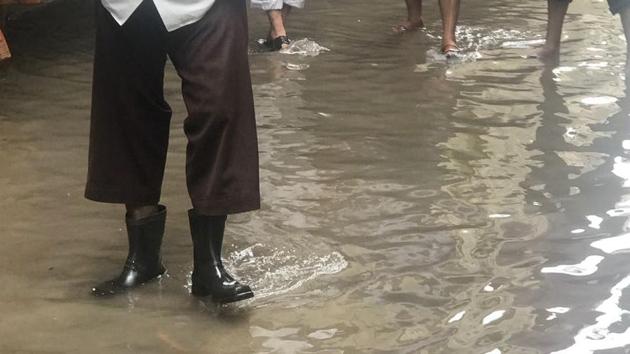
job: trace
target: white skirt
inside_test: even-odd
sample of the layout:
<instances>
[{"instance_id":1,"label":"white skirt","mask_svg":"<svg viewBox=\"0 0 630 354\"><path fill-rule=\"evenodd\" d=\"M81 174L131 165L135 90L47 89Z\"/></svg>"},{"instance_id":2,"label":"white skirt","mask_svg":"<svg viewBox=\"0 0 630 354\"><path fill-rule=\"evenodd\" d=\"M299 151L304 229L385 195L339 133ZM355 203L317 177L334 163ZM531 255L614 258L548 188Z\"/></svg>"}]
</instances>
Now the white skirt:
<instances>
[{"instance_id":1,"label":"white skirt","mask_svg":"<svg viewBox=\"0 0 630 354\"><path fill-rule=\"evenodd\" d=\"M293 7L302 8L304 7L305 0L251 0L252 7L256 8L260 8L266 11L273 10L281 10L285 4Z\"/></svg>"}]
</instances>

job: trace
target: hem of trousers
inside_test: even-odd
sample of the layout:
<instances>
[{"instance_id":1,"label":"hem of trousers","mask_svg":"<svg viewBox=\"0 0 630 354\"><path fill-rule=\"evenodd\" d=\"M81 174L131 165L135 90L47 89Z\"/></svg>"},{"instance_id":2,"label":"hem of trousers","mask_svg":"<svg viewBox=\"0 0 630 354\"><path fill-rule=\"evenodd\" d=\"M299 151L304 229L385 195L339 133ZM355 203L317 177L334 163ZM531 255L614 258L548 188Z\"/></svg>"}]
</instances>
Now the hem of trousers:
<instances>
[{"instance_id":1,"label":"hem of trousers","mask_svg":"<svg viewBox=\"0 0 630 354\"><path fill-rule=\"evenodd\" d=\"M154 205L159 204L160 198L160 193L150 193L140 194L136 192L132 192L127 190L122 190L118 188L107 188L97 187L88 182L84 195L86 199L98 202L116 204Z\"/></svg>"}]
</instances>

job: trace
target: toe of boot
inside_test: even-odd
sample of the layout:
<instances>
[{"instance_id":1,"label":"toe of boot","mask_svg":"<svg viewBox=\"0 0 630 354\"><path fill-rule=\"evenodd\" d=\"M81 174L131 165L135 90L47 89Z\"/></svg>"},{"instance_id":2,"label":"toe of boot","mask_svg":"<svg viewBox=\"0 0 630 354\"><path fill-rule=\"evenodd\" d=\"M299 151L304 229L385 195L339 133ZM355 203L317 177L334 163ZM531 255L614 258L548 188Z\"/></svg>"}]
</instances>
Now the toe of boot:
<instances>
[{"instance_id":1,"label":"toe of boot","mask_svg":"<svg viewBox=\"0 0 630 354\"><path fill-rule=\"evenodd\" d=\"M236 302L246 300L254 297L254 294L252 290L249 286L240 284L234 288L227 291L222 292L213 296L213 301L224 304Z\"/></svg>"}]
</instances>

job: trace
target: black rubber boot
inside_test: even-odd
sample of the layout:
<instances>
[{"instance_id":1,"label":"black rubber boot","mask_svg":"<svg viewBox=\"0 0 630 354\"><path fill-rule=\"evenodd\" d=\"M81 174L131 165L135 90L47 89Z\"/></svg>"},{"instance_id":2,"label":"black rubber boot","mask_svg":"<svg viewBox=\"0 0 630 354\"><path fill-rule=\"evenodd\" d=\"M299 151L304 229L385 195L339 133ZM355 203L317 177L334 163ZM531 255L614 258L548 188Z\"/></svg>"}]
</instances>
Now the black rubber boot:
<instances>
[{"instance_id":1,"label":"black rubber boot","mask_svg":"<svg viewBox=\"0 0 630 354\"><path fill-rule=\"evenodd\" d=\"M122 272L117 278L100 284L92 289L92 293L97 296L109 296L124 292L130 289L157 278L164 274L166 270L161 261L160 250L164 233L166 217L166 208L160 205L157 213L148 217L138 220L129 219L128 215L126 219L129 247L129 251L127 259Z\"/></svg>"},{"instance_id":2,"label":"black rubber boot","mask_svg":"<svg viewBox=\"0 0 630 354\"><path fill-rule=\"evenodd\" d=\"M254 295L250 287L239 283L226 271L223 265L221 255L226 216L202 216L193 209L188 211L194 252L194 268L192 276L192 294L199 297L212 296L212 300L219 303L229 303L252 298Z\"/></svg>"}]
</instances>

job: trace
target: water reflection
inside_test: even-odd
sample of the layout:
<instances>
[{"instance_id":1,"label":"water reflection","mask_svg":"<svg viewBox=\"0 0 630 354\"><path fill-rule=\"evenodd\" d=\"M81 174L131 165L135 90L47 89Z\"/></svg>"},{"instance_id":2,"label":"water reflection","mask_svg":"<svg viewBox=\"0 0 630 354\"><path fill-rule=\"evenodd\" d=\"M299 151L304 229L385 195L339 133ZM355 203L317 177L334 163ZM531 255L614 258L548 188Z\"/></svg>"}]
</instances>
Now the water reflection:
<instances>
[{"instance_id":1,"label":"water reflection","mask_svg":"<svg viewBox=\"0 0 630 354\"><path fill-rule=\"evenodd\" d=\"M512 69L524 64L514 59L506 60L501 68L495 67L493 57L483 60L453 68L450 79L460 82L461 88L454 105L452 136L440 146L446 159L441 165L449 170L448 183L442 188L454 199L469 206L471 220L476 220L473 225L454 234L457 244L457 253L439 270L458 275L451 277L458 282L449 286L454 291L453 296L462 300L449 316L444 327L450 337L434 349L440 352L466 353L472 342L480 353L509 351L513 346L513 334L533 327L529 307L517 305L513 290L524 284L531 287L532 265L539 261L531 252L517 250L520 244L542 236L546 230L545 218L533 218L523 212L523 197L519 190L519 183L527 177L528 168L522 168L529 155L522 142L531 140L532 132L528 124L536 112L535 102L521 86L528 85L530 70Z\"/></svg>"},{"instance_id":2,"label":"water reflection","mask_svg":"<svg viewBox=\"0 0 630 354\"><path fill-rule=\"evenodd\" d=\"M308 230L321 241L336 243L352 266L320 295L331 296L327 302L312 309L303 307L286 322L273 321L275 333L268 327L251 329L271 347L275 343L292 343L306 349L306 344L319 348L357 350L391 350L395 348L418 348L426 344L424 337L433 330L420 324L434 305L449 302L448 297L441 293L435 277L426 270L427 266L439 262L452 250L446 206L438 209L436 203L447 203L446 196L432 191L439 190L443 170L437 167L440 157L435 145L444 140L449 122L441 111L427 118L423 105L437 97L450 98L458 85L442 81L444 71L432 73L428 80L408 79L416 66L393 57L373 69L376 75L368 77L356 62L341 59L345 54L332 51L323 55L335 64L335 72L328 72L319 65L310 64L308 70L295 74L281 68L273 92L300 92L300 96L279 94L271 101L277 114L261 114L264 122L263 151L274 153L268 180L283 179L284 183L274 184L268 193L274 193L273 213L286 213L287 219L300 222L286 225L288 230ZM392 74L401 86L396 89L397 100L395 107L377 90L392 81ZM280 59L261 56L253 59L254 71L264 76L269 70L257 70ZM345 83L362 81L362 90L348 91ZM317 318L318 328L303 329L303 324ZM331 339L312 334L332 330L336 333ZM355 323L377 323L357 330ZM311 296L302 289L302 304ZM402 70L392 70L394 64L403 65ZM291 63L304 59L288 58ZM334 314L327 319L320 313ZM347 314L353 321L343 320ZM446 107L453 102L439 103Z\"/></svg>"},{"instance_id":3,"label":"water reflection","mask_svg":"<svg viewBox=\"0 0 630 354\"><path fill-rule=\"evenodd\" d=\"M602 262L602 266L608 266L604 274L594 274L600 279L613 275L616 283L606 292L607 286L602 289L600 281L592 281L584 285L584 291L592 293L595 286L602 292L601 303L591 305L596 312L587 323L592 323L579 330L574 338L574 344L555 353L593 353L599 350L622 348L630 344L628 327L622 319L628 310L623 308L620 301L624 291L630 284L630 278L613 267L623 261L615 254L627 248L627 217L622 213L616 215L610 210L618 210L626 197L627 178L623 171L625 170L624 161L627 154L624 144L630 134L629 125L630 101L626 87L626 96L618 102L620 110L604 122L592 126L594 131L607 133L610 135L594 139L591 149L606 155L600 165L588 174L590 178L586 180L597 189L597 201L605 202L596 209L592 209L587 218L591 223L587 226L594 230L609 230L613 233L599 233L592 236L595 240L590 243L591 248L604 252L604 256L600 255L587 257ZM591 204L595 203L595 195L591 194L591 200L583 202ZM581 176L575 179L580 182L586 178ZM606 104L617 100L607 99ZM620 231L623 235L614 235Z\"/></svg>"},{"instance_id":4,"label":"water reflection","mask_svg":"<svg viewBox=\"0 0 630 354\"><path fill-rule=\"evenodd\" d=\"M540 300L536 302L536 308L547 308L553 315L541 314L540 322L551 335L566 333L566 324L577 321L588 323L601 308L596 304L606 297L606 289L598 285L615 273L615 265L620 261L611 259L589 246L593 239L600 239L618 231L620 224L607 216L607 211L618 202L623 192L623 183L611 173L624 136L628 134L628 124L618 117L627 117L628 110L620 102L621 112L615 114L605 121L595 123L589 122L588 117L575 118L565 97L573 98L565 91L560 93L563 75L569 71L561 68L553 71L549 69L544 70L541 76L544 100L541 105L542 119L536 133L536 140L528 147L537 153L533 160L539 163L532 166L532 171L523 185L527 188L527 197L530 213L545 215L551 224L546 237L533 245L536 251L547 258L554 259L541 268L541 274L547 274L540 285ZM577 336L575 343L563 352L591 352ZM600 100L595 96L580 100L582 104L609 104L616 101L611 99ZM564 297L557 296L556 288L571 289L567 292L563 291ZM519 342L526 343L529 336L525 335ZM562 253L550 253L561 248ZM584 255L582 259L574 257ZM577 281L576 277L585 279Z\"/></svg>"}]
</instances>

